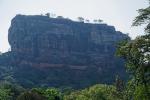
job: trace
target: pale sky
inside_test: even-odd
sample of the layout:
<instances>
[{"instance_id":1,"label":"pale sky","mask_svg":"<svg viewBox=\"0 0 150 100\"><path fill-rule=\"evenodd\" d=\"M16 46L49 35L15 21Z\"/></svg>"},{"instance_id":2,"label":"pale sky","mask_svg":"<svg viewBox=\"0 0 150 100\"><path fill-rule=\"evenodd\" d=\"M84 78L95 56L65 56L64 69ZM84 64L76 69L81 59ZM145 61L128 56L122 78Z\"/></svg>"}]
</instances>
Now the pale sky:
<instances>
[{"instance_id":1,"label":"pale sky","mask_svg":"<svg viewBox=\"0 0 150 100\"><path fill-rule=\"evenodd\" d=\"M144 8L148 6L148 0L0 0L0 51L2 52L6 52L10 48L8 42L7 38L8 34L8 30L10 26L11 19L17 14L24 14L28 15L43 14L48 13L46 12L54 13L59 16L60 15L61 16L68 17L74 20L76 20L76 18L80 16L91 20L96 19L103 19L105 23L115 26L116 30L118 30L124 33L129 33L129 35L133 38L143 33L143 28L139 27L131 27L131 25L132 21L137 14L136 10L140 8Z\"/></svg>"}]
</instances>

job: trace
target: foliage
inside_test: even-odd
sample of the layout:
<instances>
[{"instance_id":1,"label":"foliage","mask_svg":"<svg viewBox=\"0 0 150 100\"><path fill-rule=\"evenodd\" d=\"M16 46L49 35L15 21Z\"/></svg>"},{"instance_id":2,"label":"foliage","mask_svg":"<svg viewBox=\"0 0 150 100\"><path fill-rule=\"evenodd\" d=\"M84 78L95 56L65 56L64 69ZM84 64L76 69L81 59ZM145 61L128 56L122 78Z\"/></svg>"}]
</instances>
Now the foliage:
<instances>
[{"instance_id":1,"label":"foliage","mask_svg":"<svg viewBox=\"0 0 150 100\"><path fill-rule=\"evenodd\" d=\"M133 99L138 100L149 100L149 96L148 95L150 94L147 94L150 93L150 91L148 92L147 89L147 87L149 91L150 89L150 86L146 87L143 85L138 85L135 89L134 96L135 98Z\"/></svg>"},{"instance_id":2,"label":"foliage","mask_svg":"<svg viewBox=\"0 0 150 100\"><path fill-rule=\"evenodd\" d=\"M71 92L69 88L68 92L69 91L66 95L66 91L68 90L65 90L65 92L59 91L58 89L54 88L33 88L25 91L18 91L20 92L16 95L19 96L14 98L14 95L16 91L12 91L11 87L8 88L10 89L6 89L6 86L5 89L0 89L0 100L123 100L121 96L117 91L116 87L115 87L111 85L98 84L93 86L92 86L88 88L82 89L84 90L79 90L73 91ZM2 98L4 99L1 99Z\"/></svg>"},{"instance_id":3,"label":"foliage","mask_svg":"<svg viewBox=\"0 0 150 100\"><path fill-rule=\"evenodd\" d=\"M147 98L148 96L149 91L150 91L148 87L149 87L150 83L149 77L150 73L150 47L149 49L150 45L150 35L146 35L144 36L138 37L134 40L129 42L125 41L127 42L122 42L122 43L119 47L117 52L119 56L123 57L126 61L126 67L131 76L132 82L132 84L134 84L132 88L134 88L134 91L131 93L133 93L137 92L137 88L139 91L139 88L144 86L145 91L148 91L146 92L147 94ZM138 95L137 93L136 97Z\"/></svg>"},{"instance_id":4,"label":"foliage","mask_svg":"<svg viewBox=\"0 0 150 100\"><path fill-rule=\"evenodd\" d=\"M25 92L18 96L17 100L46 100L46 99L37 93L35 92L34 92L29 91Z\"/></svg>"},{"instance_id":5,"label":"foliage","mask_svg":"<svg viewBox=\"0 0 150 100\"><path fill-rule=\"evenodd\" d=\"M10 91L10 89L6 89L0 88L0 100L11 100L12 99L12 95Z\"/></svg>"},{"instance_id":6,"label":"foliage","mask_svg":"<svg viewBox=\"0 0 150 100\"><path fill-rule=\"evenodd\" d=\"M111 86L102 84L98 84L96 85L95 85L91 87L87 88L83 90L72 92L71 94L67 95L64 96L64 100L121 100L122 96L121 98L119 97L115 87L110 85Z\"/></svg>"},{"instance_id":7,"label":"foliage","mask_svg":"<svg viewBox=\"0 0 150 100\"><path fill-rule=\"evenodd\" d=\"M94 18L93 22L98 23L102 23L103 21L104 20L98 19L99 20L95 19Z\"/></svg>"},{"instance_id":8,"label":"foliage","mask_svg":"<svg viewBox=\"0 0 150 100\"><path fill-rule=\"evenodd\" d=\"M84 18L82 17L80 17L76 18L80 21L78 22L84 22Z\"/></svg>"},{"instance_id":9,"label":"foliage","mask_svg":"<svg viewBox=\"0 0 150 100\"><path fill-rule=\"evenodd\" d=\"M40 88L36 88L32 89L32 92L35 92L45 97L46 98L48 99L46 100L62 100L62 96L61 92L57 89L53 88L46 88L48 89Z\"/></svg>"},{"instance_id":10,"label":"foliage","mask_svg":"<svg viewBox=\"0 0 150 100\"><path fill-rule=\"evenodd\" d=\"M131 41L123 41L123 42L119 44L117 52L118 56L123 57L126 61L126 67L128 71L130 74L130 78L131 78L128 83L126 89L125 94L126 92L126 94L125 98L128 100L134 99L137 100L149 100L150 96L150 81L149 77L150 73L150 6L144 9L139 9L139 14L135 19L133 23L133 26L138 26L143 24L147 24L146 29L145 27L146 35L140 36L135 39Z\"/></svg>"},{"instance_id":11,"label":"foliage","mask_svg":"<svg viewBox=\"0 0 150 100\"><path fill-rule=\"evenodd\" d=\"M148 33L150 33L150 6L146 7L148 8L143 9L139 9L138 11L139 15L135 18L133 24L131 25L135 26L139 26L143 24L147 24L146 25L145 31ZM149 4L150 4L150 0L149 0Z\"/></svg>"},{"instance_id":12,"label":"foliage","mask_svg":"<svg viewBox=\"0 0 150 100\"><path fill-rule=\"evenodd\" d=\"M7 92L7 94L11 99L12 100L16 100L17 96L21 94L20 93L24 92L26 90L24 88L19 85L10 83L6 81L2 82L0 84L0 89L5 90L2 92ZM0 98L0 100L1 100L1 99Z\"/></svg>"}]
</instances>

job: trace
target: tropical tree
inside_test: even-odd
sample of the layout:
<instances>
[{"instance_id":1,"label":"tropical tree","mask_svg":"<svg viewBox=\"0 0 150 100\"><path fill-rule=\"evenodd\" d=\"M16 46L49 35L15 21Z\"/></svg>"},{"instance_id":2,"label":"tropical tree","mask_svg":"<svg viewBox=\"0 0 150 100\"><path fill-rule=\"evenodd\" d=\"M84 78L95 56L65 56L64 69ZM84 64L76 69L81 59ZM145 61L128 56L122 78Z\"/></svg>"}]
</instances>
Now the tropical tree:
<instances>
[{"instance_id":1,"label":"tropical tree","mask_svg":"<svg viewBox=\"0 0 150 100\"><path fill-rule=\"evenodd\" d=\"M96 20L99 22L97 23L102 23L104 21L100 19Z\"/></svg>"},{"instance_id":2,"label":"tropical tree","mask_svg":"<svg viewBox=\"0 0 150 100\"><path fill-rule=\"evenodd\" d=\"M91 21L87 19L84 21L88 23Z\"/></svg>"},{"instance_id":3,"label":"tropical tree","mask_svg":"<svg viewBox=\"0 0 150 100\"><path fill-rule=\"evenodd\" d=\"M44 14L48 17L50 17L50 13L48 13Z\"/></svg>"},{"instance_id":4,"label":"tropical tree","mask_svg":"<svg viewBox=\"0 0 150 100\"><path fill-rule=\"evenodd\" d=\"M49 88L45 89L41 88L35 88L31 90L33 91L31 92L35 92L45 97L46 99L47 100L62 100L62 96L61 92L57 89L53 88Z\"/></svg>"},{"instance_id":5,"label":"tropical tree","mask_svg":"<svg viewBox=\"0 0 150 100\"><path fill-rule=\"evenodd\" d=\"M143 24L146 24L145 33L145 35L141 36L139 36L135 39L131 41L123 41L118 47L118 49L117 54L126 60L126 67L130 75L131 80L128 83L127 91L130 96L126 96L128 97L128 99L134 98L132 99L139 100L149 100L150 86L150 81L149 77L150 73L150 6L144 9L140 9L138 10L139 14L134 20L133 22L133 26L139 26Z\"/></svg>"},{"instance_id":6,"label":"tropical tree","mask_svg":"<svg viewBox=\"0 0 150 100\"><path fill-rule=\"evenodd\" d=\"M46 98L39 94L35 92L29 91L27 91L23 93L17 97L17 100L48 100Z\"/></svg>"},{"instance_id":7,"label":"tropical tree","mask_svg":"<svg viewBox=\"0 0 150 100\"><path fill-rule=\"evenodd\" d=\"M96 23L99 21L96 19L94 19L93 22Z\"/></svg>"},{"instance_id":8,"label":"tropical tree","mask_svg":"<svg viewBox=\"0 0 150 100\"><path fill-rule=\"evenodd\" d=\"M78 17L78 21L80 22L84 22L84 18L82 17Z\"/></svg>"},{"instance_id":9,"label":"tropical tree","mask_svg":"<svg viewBox=\"0 0 150 100\"><path fill-rule=\"evenodd\" d=\"M143 36L137 37L136 39L129 42L122 42L122 43L119 48L117 53L118 53L119 56L123 57L126 61L126 67L131 76L132 80L130 83L131 84L135 84L133 85L132 85L136 92L136 88L140 89L139 88L139 86L142 87L140 86L144 87L145 91L148 91L146 92L147 94L150 90L149 89L150 82L149 78L150 72L150 35L145 35ZM132 93L134 93L133 91ZM147 95L148 97L148 94Z\"/></svg>"},{"instance_id":10,"label":"tropical tree","mask_svg":"<svg viewBox=\"0 0 150 100\"><path fill-rule=\"evenodd\" d=\"M117 94L117 92L114 86L110 85L99 84L92 86L88 88L85 88L85 89L72 92L68 95L66 95L64 96L64 100L121 100L121 99Z\"/></svg>"},{"instance_id":11,"label":"tropical tree","mask_svg":"<svg viewBox=\"0 0 150 100\"><path fill-rule=\"evenodd\" d=\"M93 22L96 23L102 23L104 21L100 19L94 19Z\"/></svg>"},{"instance_id":12,"label":"tropical tree","mask_svg":"<svg viewBox=\"0 0 150 100\"><path fill-rule=\"evenodd\" d=\"M10 99L11 97L11 100L16 100L17 96L21 94L20 93L24 92L26 90L24 88L19 85L10 83L11 82L3 81L5 82L1 82L0 85L0 90L4 91L2 92L0 92L0 94L6 93L5 94L5 96L7 94ZM1 98L0 100L2 100ZM8 96L6 96L6 97L7 97Z\"/></svg>"},{"instance_id":13,"label":"tropical tree","mask_svg":"<svg viewBox=\"0 0 150 100\"><path fill-rule=\"evenodd\" d=\"M64 17L62 16L57 16L58 19L64 19Z\"/></svg>"},{"instance_id":14,"label":"tropical tree","mask_svg":"<svg viewBox=\"0 0 150 100\"><path fill-rule=\"evenodd\" d=\"M11 100L12 99L12 95L10 89L6 89L0 88L0 100Z\"/></svg>"},{"instance_id":15,"label":"tropical tree","mask_svg":"<svg viewBox=\"0 0 150 100\"><path fill-rule=\"evenodd\" d=\"M150 0L149 1L149 6L147 8L141 9L138 10L139 15L134 19L132 26L139 26L143 24L146 24L145 31L146 33L150 33Z\"/></svg>"}]
</instances>

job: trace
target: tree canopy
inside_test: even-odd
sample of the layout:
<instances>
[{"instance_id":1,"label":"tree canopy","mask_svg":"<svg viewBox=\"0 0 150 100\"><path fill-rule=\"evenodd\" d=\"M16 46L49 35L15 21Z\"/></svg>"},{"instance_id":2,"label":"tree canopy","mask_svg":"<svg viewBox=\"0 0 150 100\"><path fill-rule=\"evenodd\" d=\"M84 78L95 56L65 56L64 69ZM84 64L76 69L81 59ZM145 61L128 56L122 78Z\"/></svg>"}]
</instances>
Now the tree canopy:
<instances>
[{"instance_id":1,"label":"tree canopy","mask_svg":"<svg viewBox=\"0 0 150 100\"><path fill-rule=\"evenodd\" d=\"M118 55L126 60L126 67L130 75L130 79L128 83L127 92L129 95L127 96L128 100L130 97L136 100L149 100L150 96L149 94L150 92L150 78L149 80L150 72L150 6L146 7L148 8L143 9L139 9L138 11L139 15L137 16L133 22L133 26L140 26L144 24L146 24L145 31L146 34L145 35L136 37L136 39L129 41L124 41L119 44L117 52Z\"/></svg>"}]
</instances>

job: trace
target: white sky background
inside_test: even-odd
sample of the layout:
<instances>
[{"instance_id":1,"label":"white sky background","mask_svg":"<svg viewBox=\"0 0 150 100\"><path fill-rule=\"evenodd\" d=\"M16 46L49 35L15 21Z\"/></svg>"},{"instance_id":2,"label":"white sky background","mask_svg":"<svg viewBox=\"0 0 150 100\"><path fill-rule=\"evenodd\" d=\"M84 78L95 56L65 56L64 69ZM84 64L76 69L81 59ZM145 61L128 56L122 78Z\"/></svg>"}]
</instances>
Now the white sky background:
<instances>
[{"instance_id":1,"label":"white sky background","mask_svg":"<svg viewBox=\"0 0 150 100\"><path fill-rule=\"evenodd\" d=\"M135 17L138 14L136 10L140 8L144 8L148 6L148 0L0 0L0 51L5 52L10 48L9 45L7 38L8 34L8 30L10 26L11 20L16 14L24 14L28 15L43 14L48 13L46 12L54 13L59 16L60 15L61 16L68 17L74 20L76 20L77 17L81 16L83 17L91 20L96 19L103 19L105 23L115 26L116 30L118 30L124 33L130 33L129 35L133 38L134 38L142 33L144 33L142 27L131 27L132 21Z\"/></svg>"}]
</instances>

